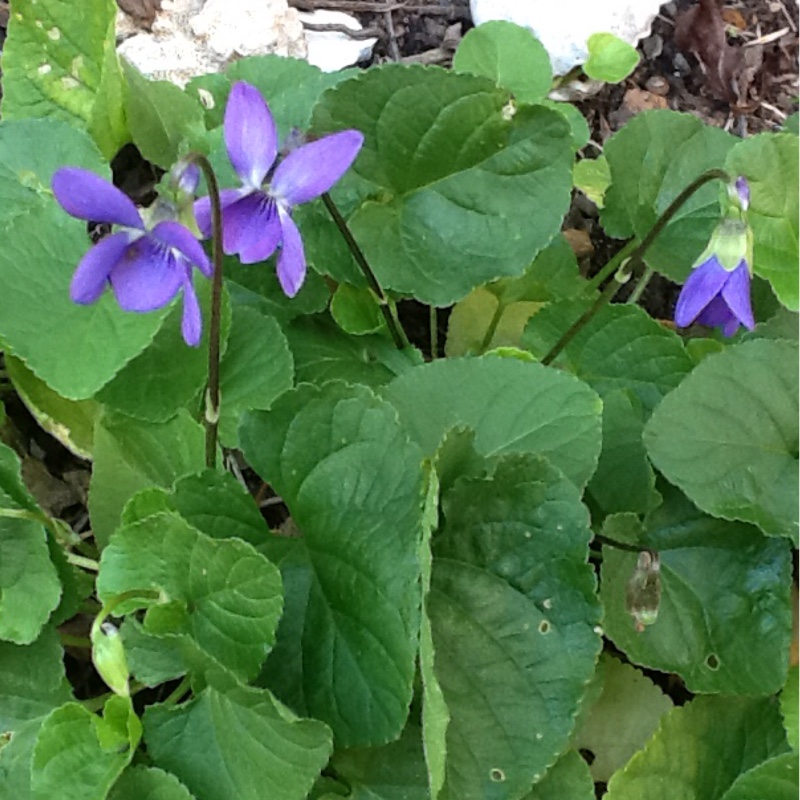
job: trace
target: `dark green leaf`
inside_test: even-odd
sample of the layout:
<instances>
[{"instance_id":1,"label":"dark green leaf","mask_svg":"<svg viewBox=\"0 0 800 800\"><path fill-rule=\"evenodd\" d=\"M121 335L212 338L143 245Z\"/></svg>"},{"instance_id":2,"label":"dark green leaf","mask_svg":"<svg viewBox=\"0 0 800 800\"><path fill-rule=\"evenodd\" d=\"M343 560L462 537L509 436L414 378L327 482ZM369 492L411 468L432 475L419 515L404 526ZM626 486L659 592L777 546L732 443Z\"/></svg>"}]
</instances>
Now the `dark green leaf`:
<instances>
[{"instance_id":1,"label":"dark green leaf","mask_svg":"<svg viewBox=\"0 0 800 800\"><path fill-rule=\"evenodd\" d=\"M247 414L240 432L245 457L284 500L302 537L301 569L292 576L284 573L289 596L295 595L294 606L288 606L283 625L295 633L295 641L267 663L267 679L283 696L302 697L301 708L328 723L343 746L379 745L397 737L404 725L411 696L419 619L420 590L418 552L422 511L422 455L416 446L408 442L392 407L366 390L333 383L319 391L309 386L283 394L270 411Z\"/></svg>"},{"instance_id":2,"label":"dark green leaf","mask_svg":"<svg viewBox=\"0 0 800 800\"><path fill-rule=\"evenodd\" d=\"M330 731L319 721L299 719L274 699L268 692L236 687L224 693L209 687L192 701L179 707L151 706L145 714L145 741L155 764L173 773L201 800L261 800L265 797L279 797L283 800L304 800L315 779L328 760L332 747Z\"/></svg>"},{"instance_id":3,"label":"dark green leaf","mask_svg":"<svg viewBox=\"0 0 800 800\"><path fill-rule=\"evenodd\" d=\"M482 358L441 360L413 369L395 380L385 389L385 396L397 408L402 423L428 456L434 453L449 430L456 427L470 427L476 432L475 446L480 455L489 456L510 453L535 453L544 455L578 485L584 485L595 469L600 446L601 401L586 385L570 376L534 363L524 363L517 360L487 356Z\"/></svg>"},{"instance_id":4,"label":"dark green leaf","mask_svg":"<svg viewBox=\"0 0 800 800\"><path fill-rule=\"evenodd\" d=\"M798 357L797 344L778 340L756 340L743 343L706 358L659 406L645 428L644 441L653 463L673 483L680 487L699 508L715 516L756 523L766 534L791 537L797 543L798 483Z\"/></svg>"}]
</instances>

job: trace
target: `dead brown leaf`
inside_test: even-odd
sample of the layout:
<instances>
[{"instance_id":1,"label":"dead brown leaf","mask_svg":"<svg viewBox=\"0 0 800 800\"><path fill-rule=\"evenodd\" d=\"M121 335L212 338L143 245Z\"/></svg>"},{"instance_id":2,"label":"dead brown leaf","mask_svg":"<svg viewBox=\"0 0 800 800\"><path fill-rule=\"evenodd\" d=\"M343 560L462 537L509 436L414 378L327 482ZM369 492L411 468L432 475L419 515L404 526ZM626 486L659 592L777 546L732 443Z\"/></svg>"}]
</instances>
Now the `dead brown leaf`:
<instances>
[{"instance_id":1,"label":"dead brown leaf","mask_svg":"<svg viewBox=\"0 0 800 800\"><path fill-rule=\"evenodd\" d=\"M117 4L119 8L134 19L143 28L150 29L157 13L161 8L161 0L117 0Z\"/></svg>"},{"instance_id":2,"label":"dead brown leaf","mask_svg":"<svg viewBox=\"0 0 800 800\"><path fill-rule=\"evenodd\" d=\"M733 105L739 101L738 76L742 66L741 52L727 44L725 32L725 23L716 0L700 0L697 5L677 16L675 22L675 42L682 51L693 54L701 65L710 91L716 97Z\"/></svg>"}]
</instances>

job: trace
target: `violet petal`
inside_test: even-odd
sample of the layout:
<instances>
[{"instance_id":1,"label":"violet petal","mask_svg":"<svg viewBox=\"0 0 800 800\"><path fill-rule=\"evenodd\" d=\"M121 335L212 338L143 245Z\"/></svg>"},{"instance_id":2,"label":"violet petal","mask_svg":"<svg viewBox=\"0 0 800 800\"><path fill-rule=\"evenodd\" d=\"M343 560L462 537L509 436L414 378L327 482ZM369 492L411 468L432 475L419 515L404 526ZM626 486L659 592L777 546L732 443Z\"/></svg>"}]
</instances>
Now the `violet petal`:
<instances>
[{"instance_id":1,"label":"violet petal","mask_svg":"<svg viewBox=\"0 0 800 800\"><path fill-rule=\"evenodd\" d=\"M237 174L249 188L259 188L276 158L278 141L276 125L269 109L258 89L248 83L240 81L234 84L229 95L224 116L224 134L228 155Z\"/></svg>"},{"instance_id":2,"label":"violet petal","mask_svg":"<svg viewBox=\"0 0 800 800\"><path fill-rule=\"evenodd\" d=\"M727 326L733 319L738 327L739 322L728 306L722 296L716 296L709 304L706 308L702 310L695 320L696 323L711 327L722 327Z\"/></svg>"},{"instance_id":3,"label":"violet petal","mask_svg":"<svg viewBox=\"0 0 800 800\"><path fill-rule=\"evenodd\" d=\"M99 299L105 289L109 275L114 266L123 256L130 243L130 232L121 231L102 239L89 250L82 258L72 278L70 289L70 296L73 302L81 304L90 304Z\"/></svg>"},{"instance_id":4,"label":"violet petal","mask_svg":"<svg viewBox=\"0 0 800 800\"><path fill-rule=\"evenodd\" d=\"M135 205L124 193L107 181L94 173L80 168L66 167L55 171L52 180L52 189L58 202L70 215L88 221L123 225L131 228L144 229L144 224Z\"/></svg>"},{"instance_id":5,"label":"violet petal","mask_svg":"<svg viewBox=\"0 0 800 800\"><path fill-rule=\"evenodd\" d=\"M281 286L285 294L290 298L295 296L304 282L306 271L306 264L302 240L298 229L288 212L279 207L280 226L282 231L282 245L277 266L277 275Z\"/></svg>"},{"instance_id":6,"label":"violet petal","mask_svg":"<svg viewBox=\"0 0 800 800\"><path fill-rule=\"evenodd\" d=\"M241 263L255 263L269 257L274 251L280 239L280 228L277 218L274 201L261 192L254 192L226 208L223 220L223 245L226 255L239 254Z\"/></svg>"},{"instance_id":7,"label":"violet petal","mask_svg":"<svg viewBox=\"0 0 800 800\"><path fill-rule=\"evenodd\" d=\"M754 330L755 322L751 306L750 291L750 277L746 261L743 260L730 275L722 291L722 296L733 314L741 324L750 330Z\"/></svg>"},{"instance_id":8,"label":"violet petal","mask_svg":"<svg viewBox=\"0 0 800 800\"><path fill-rule=\"evenodd\" d=\"M292 151L277 167L270 188L270 194L290 205L295 205L306 202L317 197L331 188L353 163L363 143L364 136L357 130L345 130L322 138Z\"/></svg>"},{"instance_id":9,"label":"violet petal","mask_svg":"<svg viewBox=\"0 0 800 800\"><path fill-rule=\"evenodd\" d=\"M711 257L693 270L684 284L677 302L674 316L675 324L679 327L686 327L692 324L701 312L721 291L730 274L724 268L718 261L715 255Z\"/></svg>"},{"instance_id":10,"label":"violet petal","mask_svg":"<svg viewBox=\"0 0 800 800\"><path fill-rule=\"evenodd\" d=\"M212 224L211 202L210 197L206 196L197 200L193 205L193 209L197 225L204 238L210 237L213 233ZM239 188L237 189L225 189L220 191L220 204L223 211L228 206L250 193L252 190Z\"/></svg>"},{"instance_id":11,"label":"violet petal","mask_svg":"<svg viewBox=\"0 0 800 800\"><path fill-rule=\"evenodd\" d=\"M174 221L162 221L156 225L150 233L152 237L167 245L176 249L201 271L207 277L211 277L213 270L212 265L201 245L190 231L182 225Z\"/></svg>"},{"instance_id":12,"label":"violet petal","mask_svg":"<svg viewBox=\"0 0 800 800\"><path fill-rule=\"evenodd\" d=\"M180 289L186 272L168 248L146 235L128 247L124 258L117 262L110 274L111 284L120 306L126 311L146 312L161 308L172 300Z\"/></svg>"},{"instance_id":13,"label":"violet petal","mask_svg":"<svg viewBox=\"0 0 800 800\"><path fill-rule=\"evenodd\" d=\"M202 317L199 302L190 275L188 275L183 283L183 307L181 329L184 340L190 347L196 347L200 344L202 333Z\"/></svg>"}]
</instances>

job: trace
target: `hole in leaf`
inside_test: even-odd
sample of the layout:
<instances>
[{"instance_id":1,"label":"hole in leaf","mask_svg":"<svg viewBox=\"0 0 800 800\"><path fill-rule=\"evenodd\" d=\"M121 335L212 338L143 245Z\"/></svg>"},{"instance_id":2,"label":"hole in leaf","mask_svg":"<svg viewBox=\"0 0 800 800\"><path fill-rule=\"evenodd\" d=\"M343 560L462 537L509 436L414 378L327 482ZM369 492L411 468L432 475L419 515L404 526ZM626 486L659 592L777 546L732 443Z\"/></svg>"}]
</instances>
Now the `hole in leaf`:
<instances>
[{"instance_id":1,"label":"hole in leaf","mask_svg":"<svg viewBox=\"0 0 800 800\"><path fill-rule=\"evenodd\" d=\"M492 768L490 771L490 779L494 782L502 782L506 780L506 776L503 770L496 768Z\"/></svg>"},{"instance_id":2,"label":"hole in leaf","mask_svg":"<svg viewBox=\"0 0 800 800\"><path fill-rule=\"evenodd\" d=\"M706 659L706 664L708 668L715 671L719 669L720 663L719 659L716 654L712 653Z\"/></svg>"},{"instance_id":3,"label":"hole in leaf","mask_svg":"<svg viewBox=\"0 0 800 800\"><path fill-rule=\"evenodd\" d=\"M539 625L538 629L541 634L547 634L551 628L550 623L546 620L542 620Z\"/></svg>"}]
</instances>

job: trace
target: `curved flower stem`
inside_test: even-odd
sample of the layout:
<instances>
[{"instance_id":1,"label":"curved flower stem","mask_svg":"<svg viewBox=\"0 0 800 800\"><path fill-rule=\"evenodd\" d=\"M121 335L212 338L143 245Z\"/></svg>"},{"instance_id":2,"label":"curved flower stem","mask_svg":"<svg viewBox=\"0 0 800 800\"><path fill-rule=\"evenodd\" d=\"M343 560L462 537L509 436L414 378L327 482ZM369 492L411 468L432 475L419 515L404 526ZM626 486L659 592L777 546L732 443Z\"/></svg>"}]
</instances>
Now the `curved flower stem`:
<instances>
[{"instance_id":1,"label":"curved flower stem","mask_svg":"<svg viewBox=\"0 0 800 800\"><path fill-rule=\"evenodd\" d=\"M644 273L627 300L626 304L634 305L637 304L655 273L654 269L650 267L647 267Z\"/></svg>"},{"instance_id":2,"label":"curved flower stem","mask_svg":"<svg viewBox=\"0 0 800 800\"><path fill-rule=\"evenodd\" d=\"M361 249L349 229L345 220L330 196L328 192L322 194L322 199L331 217L338 228L359 267L366 278L369 287L377 299L379 306L395 345L398 350L402 350L411 345L389 300L368 263Z\"/></svg>"},{"instance_id":3,"label":"curved flower stem","mask_svg":"<svg viewBox=\"0 0 800 800\"><path fill-rule=\"evenodd\" d=\"M211 469L216 468L217 445L220 410L220 355L222 290L223 284L222 216L218 182L210 163L206 157L197 153L187 156L187 160L197 164L203 172L208 188L212 214L212 236L213 240L212 255L213 269L209 337L208 380L205 398L204 424L206 433L205 440L205 456L206 466Z\"/></svg>"},{"instance_id":4,"label":"curved flower stem","mask_svg":"<svg viewBox=\"0 0 800 800\"><path fill-rule=\"evenodd\" d=\"M502 301L498 299L498 303L495 309L485 332L484 336L478 349L478 355L483 355L487 350L497 330L500 321L507 306Z\"/></svg>"},{"instance_id":5,"label":"curved flower stem","mask_svg":"<svg viewBox=\"0 0 800 800\"><path fill-rule=\"evenodd\" d=\"M551 363L574 337L604 305L611 301L618 289L632 277L637 280L645 268L643 257L653 242L687 200L704 185L713 180L722 180L730 183L730 176L722 170L716 169L704 173L687 186L664 211L638 246L634 249L629 258L617 271L614 277L589 309L574 323L567 330L546 355L542 358L541 363L547 365ZM601 272L605 272L605 266ZM619 252L615 258L619 257Z\"/></svg>"},{"instance_id":6,"label":"curved flower stem","mask_svg":"<svg viewBox=\"0 0 800 800\"><path fill-rule=\"evenodd\" d=\"M623 261L631 255L638 243L638 240L632 239L621 248L587 283L585 289L585 293L589 293L600 288L600 287L611 275L615 273Z\"/></svg>"}]
</instances>

